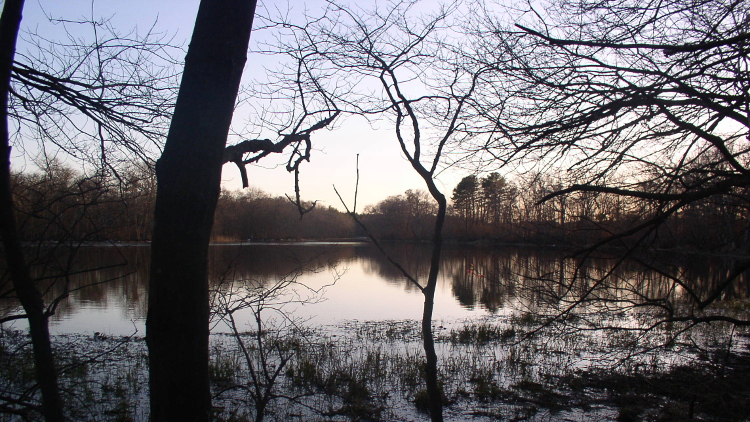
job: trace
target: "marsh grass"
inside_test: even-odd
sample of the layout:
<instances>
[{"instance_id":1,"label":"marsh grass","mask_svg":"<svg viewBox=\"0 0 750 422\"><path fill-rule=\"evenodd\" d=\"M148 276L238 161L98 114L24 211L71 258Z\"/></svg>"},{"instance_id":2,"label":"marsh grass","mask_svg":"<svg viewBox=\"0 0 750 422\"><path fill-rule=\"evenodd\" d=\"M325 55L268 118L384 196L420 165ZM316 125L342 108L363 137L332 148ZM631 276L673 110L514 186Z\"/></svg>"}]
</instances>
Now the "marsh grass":
<instances>
[{"instance_id":1,"label":"marsh grass","mask_svg":"<svg viewBox=\"0 0 750 422\"><path fill-rule=\"evenodd\" d=\"M344 416L357 420L379 419L385 407L385 399L388 395L385 386L391 374L390 362L382 347L356 348L353 342L333 343L328 340L311 346L299 353L298 359L291 363L286 373L289 383L297 393L309 396L317 396L318 410L325 416Z\"/></svg>"},{"instance_id":2,"label":"marsh grass","mask_svg":"<svg viewBox=\"0 0 750 422\"><path fill-rule=\"evenodd\" d=\"M145 345L143 341L129 337L105 338L76 335L54 337L55 352L60 373L59 382L61 394L66 405L66 416L69 420L82 421L105 420L119 422L139 421L147 419L146 385L147 381ZM36 389L33 373L34 369L31 350L26 334L4 330L0 338L0 372L0 394L14 403L14 409L4 408L6 412L10 411L25 416L14 419L0 414L3 421L27 420L34 421L42 419L32 408L39 405L35 393Z\"/></svg>"},{"instance_id":3,"label":"marsh grass","mask_svg":"<svg viewBox=\"0 0 750 422\"><path fill-rule=\"evenodd\" d=\"M481 323L470 323L450 331L449 338L450 342L456 344L470 344L474 345L483 344L499 340L505 340L516 337L515 329L511 327L503 328L497 325L483 322Z\"/></svg>"},{"instance_id":4,"label":"marsh grass","mask_svg":"<svg viewBox=\"0 0 750 422\"><path fill-rule=\"evenodd\" d=\"M722 334L711 331L689 337L658 352L633 353L632 342L646 339L630 334L606 335L596 332L557 332L518 341L525 328L513 326L509 320L458 323L442 331L437 343L446 419L459 420L470 417L474 420L520 419L675 420L742 420L750 417L750 386L745 382L750 374L750 338L746 333ZM348 324L346 328L332 327L330 331L291 331L284 337L267 343L271 346L294 353L285 367L278 385L281 399L273 401L266 413L266 420L302 421L307 420L390 420L422 419L425 394L421 342L415 336L419 324L402 322ZM54 339L62 370L61 382L71 421L148 421L146 343L140 338L108 338L85 336L58 336ZM210 367L217 421L241 422L255 419L253 407L247 395L248 373L230 336L212 335ZM33 390L33 366L26 336L18 333L5 333L0 339L0 363L2 394ZM28 420L39 420L32 411ZM667 332L654 332L661 339Z\"/></svg>"},{"instance_id":5,"label":"marsh grass","mask_svg":"<svg viewBox=\"0 0 750 422\"><path fill-rule=\"evenodd\" d=\"M242 368L241 362L241 358L238 351L234 349L227 350L214 345L210 358L209 367L209 379L215 383L230 383L234 381L235 377L239 375Z\"/></svg>"},{"instance_id":6,"label":"marsh grass","mask_svg":"<svg viewBox=\"0 0 750 422\"><path fill-rule=\"evenodd\" d=\"M473 386L472 394L475 399L486 402L489 401L497 400L503 397L505 390L497 383L495 371L479 368L468 380Z\"/></svg>"}]
</instances>

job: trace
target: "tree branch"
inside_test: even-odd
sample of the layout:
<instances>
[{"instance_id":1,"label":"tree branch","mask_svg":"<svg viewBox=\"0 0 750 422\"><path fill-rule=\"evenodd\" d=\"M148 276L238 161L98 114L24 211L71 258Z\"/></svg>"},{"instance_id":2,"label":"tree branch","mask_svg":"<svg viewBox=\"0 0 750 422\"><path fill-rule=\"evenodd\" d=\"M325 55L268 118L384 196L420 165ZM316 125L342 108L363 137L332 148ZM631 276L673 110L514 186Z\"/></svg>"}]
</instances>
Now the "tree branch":
<instances>
[{"instance_id":1,"label":"tree branch","mask_svg":"<svg viewBox=\"0 0 750 422\"><path fill-rule=\"evenodd\" d=\"M227 146L224 151L224 163L231 162L235 163L240 171L244 188L249 187L249 182L245 165L255 162L272 153L281 153L290 145L305 142L309 146L311 133L315 131L326 127L333 122L341 111L335 110L332 115L319 121L307 129L294 133L286 135L276 144L269 139L259 139L247 140L235 145ZM309 160L309 147L308 148L308 154L303 155L295 164L291 164L287 166L288 171L292 171L297 168L301 159L305 158ZM244 159L244 154L261 152L255 156L248 159Z\"/></svg>"},{"instance_id":2,"label":"tree branch","mask_svg":"<svg viewBox=\"0 0 750 422\"><path fill-rule=\"evenodd\" d=\"M696 43L676 44L624 43L619 43L592 41L584 41L560 39L549 36L516 23L516 27L527 33L541 38L553 45L570 45L619 49L644 49L663 50L664 54L668 56L679 53L701 51L723 46L741 43L750 40L750 33L742 33L736 36L725 39L721 39L708 42Z\"/></svg>"}]
</instances>

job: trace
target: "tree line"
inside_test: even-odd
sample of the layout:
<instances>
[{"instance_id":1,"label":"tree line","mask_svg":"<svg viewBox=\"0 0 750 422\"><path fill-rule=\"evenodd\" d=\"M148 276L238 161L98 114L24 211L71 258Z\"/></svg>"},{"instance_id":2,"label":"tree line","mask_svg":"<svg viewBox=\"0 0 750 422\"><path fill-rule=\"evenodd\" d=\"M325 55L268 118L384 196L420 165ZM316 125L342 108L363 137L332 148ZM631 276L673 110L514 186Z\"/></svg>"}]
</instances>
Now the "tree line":
<instances>
[{"instance_id":1,"label":"tree line","mask_svg":"<svg viewBox=\"0 0 750 422\"><path fill-rule=\"evenodd\" d=\"M553 176L541 174L507 179L495 171L484 176L468 174L454 187L446 221L445 238L464 241L485 240L506 243L527 243L563 245L585 245L602 241L612 234L636 226L648 216L655 204L612 193L581 191L543 201L546 196L561 189L565 182ZM156 186L155 176L148 169L134 167L121 173L119 178L83 175L53 159L42 172L14 172L12 176L13 190L22 238L28 241L149 241L151 237ZM300 218L297 205L287 197L269 195L256 187L237 191L222 190L217 204L212 239L219 242L349 238L366 236L366 232L344 213L333 207L313 206L309 201L302 204L312 210ZM656 247L722 252L741 251L750 239L750 213L746 204L747 193L737 192L692 203L667 222L653 238ZM365 208L359 217L371 233L383 240L429 240L437 206L425 191L411 188L402 194L390 196Z\"/></svg>"},{"instance_id":2,"label":"tree line","mask_svg":"<svg viewBox=\"0 0 750 422\"><path fill-rule=\"evenodd\" d=\"M26 241L84 242L89 241L150 241L153 227L153 209L156 197L156 180L152 171L135 167L120 173L119 178L98 175L86 176L67 166L53 160L40 172L13 172L12 177L13 193L21 237ZM213 241L264 241L269 240L350 238L357 236L354 223L348 216L334 208L317 206L300 218L296 204L283 196L274 197L258 189L251 188L239 191L222 190L218 202L212 235Z\"/></svg>"},{"instance_id":3,"label":"tree line","mask_svg":"<svg viewBox=\"0 0 750 422\"><path fill-rule=\"evenodd\" d=\"M453 215L461 221L461 225L454 225L454 236L460 238L492 238L510 242L523 241L546 244L573 245L590 245L607 240L615 233L621 233L647 222L658 211L659 203L621 195L614 192L582 190L574 191L564 196L552 195L571 183L553 175L537 173L508 182L496 172L482 178L471 175L462 179L453 191ZM673 218L668 220L649 236L645 245L656 247L722 252L733 252L745 250L750 232L747 190L739 188L733 192L687 203ZM653 186L643 190L656 194L663 187ZM632 242L622 240L620 247L633 246Z\"/></svg>"},{"instance_id":4,"label":"tree line","mask_svg":"<svg viewBox=\"0 0 750 422\"><path fill-rule=\"evenodd\" d=\"M648 221L659 208L659 201L647 201L610 192L576 191L563 196L547 197L566 185L566 181L553 175L538 173L516 176L510 181L495 171L484 176L470 175L463 178L452 191L452 202L447 218L444 236L448 239L469 241L484 240L506 243L528 243L563 246L587 246L608 240L614 233L621 233ZM725 195L718 195L690 203L651 234L646 245L659 248L732 253L744 251L750 238L750 211L748 207L748 191L737 190ZM408 190L404 194L392 196L366 208L361 218L377 236L389 239L405 240L428 239L431 234L430 220L434 217L435 208L423 190ZM618 247L633 246L632 242L622 240ZM654 192L661 188L654 186Z\"/></svg>"}]
</instances>

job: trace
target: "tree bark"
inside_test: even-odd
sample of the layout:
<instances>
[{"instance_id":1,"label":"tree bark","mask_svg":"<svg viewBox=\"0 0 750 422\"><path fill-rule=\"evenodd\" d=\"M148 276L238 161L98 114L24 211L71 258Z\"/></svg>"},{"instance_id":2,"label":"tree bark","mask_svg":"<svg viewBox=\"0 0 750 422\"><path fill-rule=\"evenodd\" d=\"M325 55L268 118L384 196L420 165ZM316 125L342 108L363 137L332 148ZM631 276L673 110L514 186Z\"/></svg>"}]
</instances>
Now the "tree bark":
<instances>
[{"instance_id":1,"label":"tree bark","mask_svg":"<svg viewBox=\"0 0 750 422\"><path fill-rule=\"evenodd\" d=\"M157 196L155 208L146 339L149 350L151 413L151 421L209 421L211 413L211 398L208 374L209 302L207 273L209 237L220 189L220 180L224 149L247 53L250 33L256 4L256 0L203 0L200 5L177 100L164 151L156 166Z\"/></svg>"},{"instance_id":2,"label":"tree bark","mask_svg":"<svg viewBox=\"0 0 750 422\"><path fill-rule=\"evenodd\" d=\"M14 289L28 319L34 358L36 377L42 396L42 412L47 422L64 421L62 406L58 388L57 377L48 326L48 320L41 292L35 286L26 263L15 218L15 213L11 188L10 155L11 151L9 135L8 112L11 71L24 4L24 0L6 0L0 19L0 102L0 135L2 139L0 147L0 155L4 161L0 173L0 228L6 260Z\"/></svg>"}]
</instances>

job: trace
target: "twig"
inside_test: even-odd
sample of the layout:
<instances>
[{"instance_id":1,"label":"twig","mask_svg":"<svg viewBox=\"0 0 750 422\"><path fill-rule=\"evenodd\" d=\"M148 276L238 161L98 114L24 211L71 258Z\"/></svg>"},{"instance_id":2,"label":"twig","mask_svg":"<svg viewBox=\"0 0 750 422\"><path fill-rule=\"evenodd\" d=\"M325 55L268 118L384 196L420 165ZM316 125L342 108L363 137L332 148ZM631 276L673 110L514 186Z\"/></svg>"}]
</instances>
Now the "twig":
<instances>
[{"instance_id":1,"label":"twig","mask_svg":"<svg viewBox=\"0 0 750 422\"><path fill-rule=\"evenodd\" d=\"M373 234L369 230L366 226L356 215L352 210L351 212L334 185L333 188L338 197L345 209L347 214L363 229L368 237L389 262L401 272L404 277L405 277L422 292L424 292L424 287L413 277L409 274L407 270L391 257L385 250L381 244Z\"/></svg>"}]
</instances>

